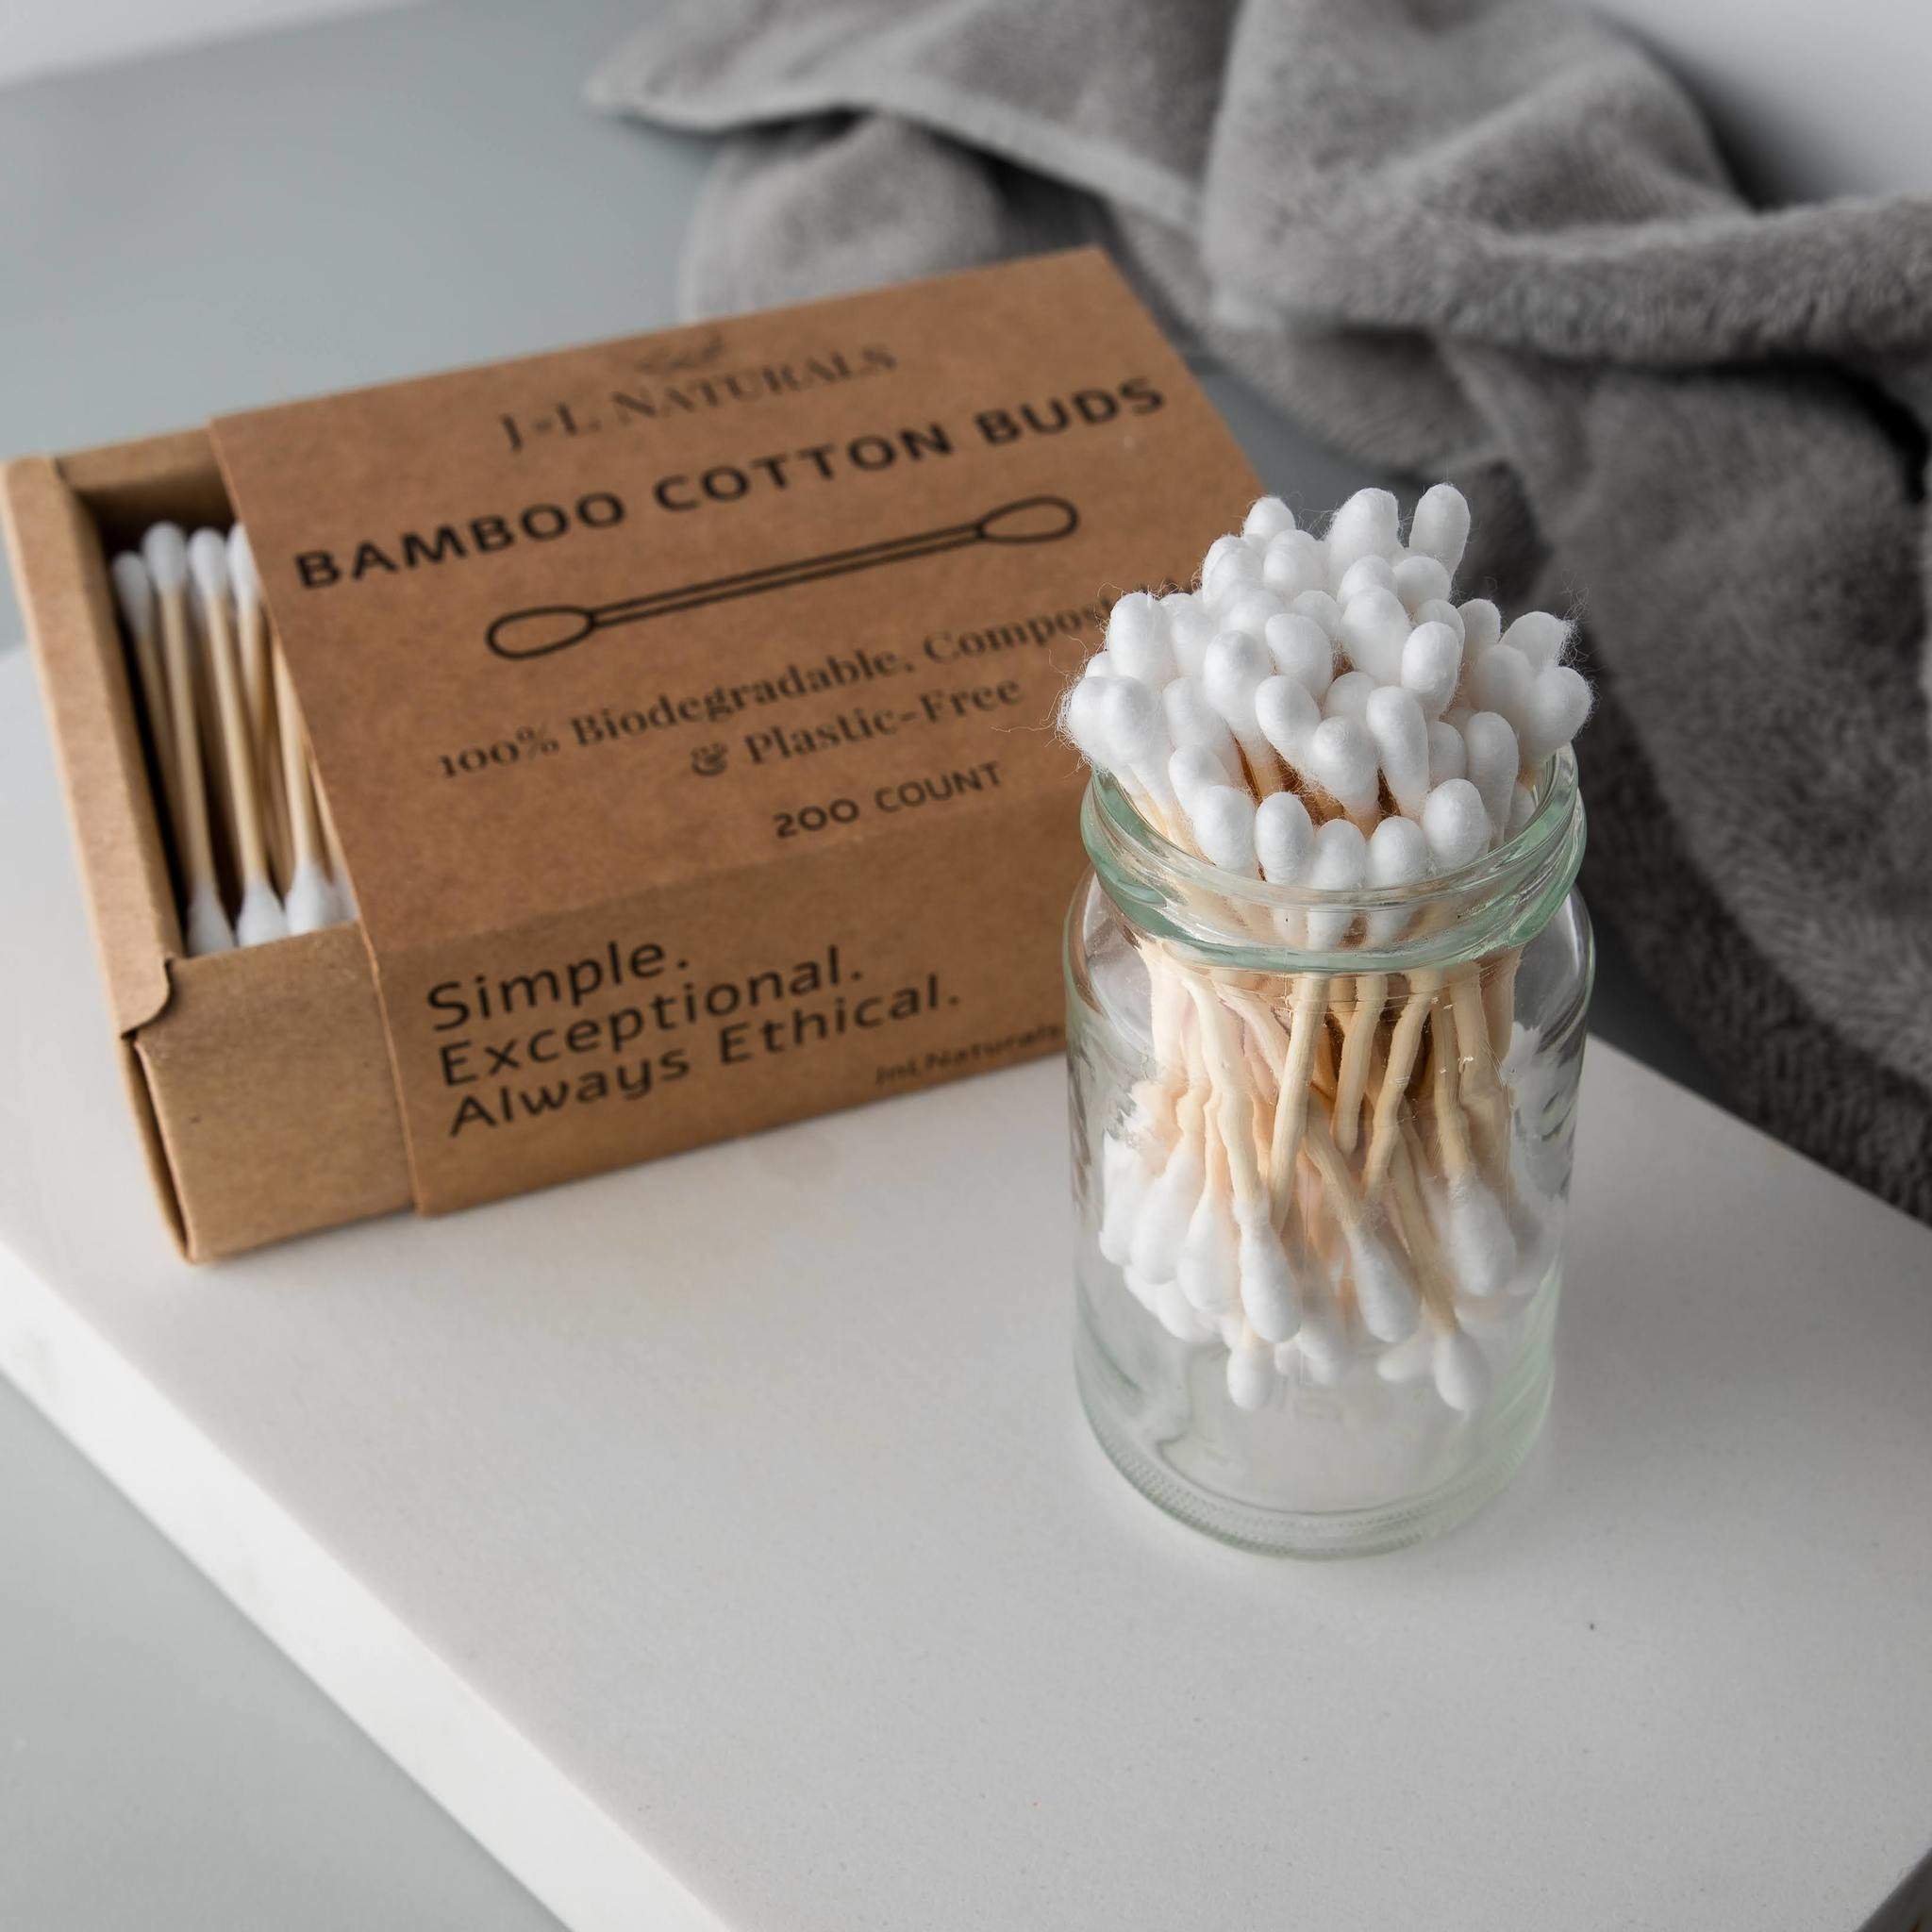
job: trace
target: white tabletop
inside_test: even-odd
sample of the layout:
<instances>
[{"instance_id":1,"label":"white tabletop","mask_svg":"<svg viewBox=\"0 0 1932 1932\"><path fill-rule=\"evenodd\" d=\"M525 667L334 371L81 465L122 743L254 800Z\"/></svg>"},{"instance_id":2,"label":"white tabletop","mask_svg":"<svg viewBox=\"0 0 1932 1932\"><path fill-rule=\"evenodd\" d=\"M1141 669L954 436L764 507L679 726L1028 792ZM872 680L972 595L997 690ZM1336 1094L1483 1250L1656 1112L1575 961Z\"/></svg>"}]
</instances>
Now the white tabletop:
<instances>
[{"instance_id":1,"label":"white tabletop","mask_svg":"<svg viewBox=\"0 0 1932 1932\"><path fill-rule=\"evenodd\" d=\"M1599 1045L1591 1048L1556 1410L1546 1443L1503 1502L1441 1543L1356 1564L1307 1567L1234 1554L1167 1521L1119 1480L1089 1440L1072 1396L1062 1073L1052 1062L909 1097L440 1222L392 1219L197 1272L167 1250L125 1124L70 861L57 840L9 843L0 887L16 916L0 953L0 1365L254 1619L574 1928L1429 1924L1434 1927L1859 1925L1932 1841L1932 1532L1923 1474L1932 1459L1932 1235ZM0 824L47 824L54 779L19 658L0 663Z\"/></svg>"}]
</instances>

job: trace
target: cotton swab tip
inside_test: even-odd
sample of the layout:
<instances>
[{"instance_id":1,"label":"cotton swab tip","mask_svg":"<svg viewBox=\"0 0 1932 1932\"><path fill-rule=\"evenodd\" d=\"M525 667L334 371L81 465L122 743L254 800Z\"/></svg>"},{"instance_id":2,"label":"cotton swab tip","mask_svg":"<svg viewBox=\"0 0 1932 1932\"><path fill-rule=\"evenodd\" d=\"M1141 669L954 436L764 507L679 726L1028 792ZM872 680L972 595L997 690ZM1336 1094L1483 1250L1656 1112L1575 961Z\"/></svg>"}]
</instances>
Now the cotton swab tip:
<instances>
[{"instance_id":1,"label":"cotton swab tip","mask_svg":"<svg viewBox=\"0 0 1932 1932\"><path fill-rule=\"evenodd\" d=\"M142 558L134 553L123 553L115 558L110 566L110 575L118 608L128 629L137 639L151 636L154 628L156 601L154 582Z\"/></svg>"},{"instance_id":2,"label":"cotton swab tip","mask_svg":"<svg viewBox=\"0 0 1932 1932\"><path fill-rule=\"evenodd\" d=\"M1461 560L1466 546L1472 522L1469 505L1460 491L1447 482L1438 482L1420 497L1411 518L1408 539L1409 548L1432 558L1452 576Z\"/></svg>"},{"instance_id":3,"label":"cotton swab tip","mask_svg":"<svg viewBox=\"0 0 1932 1932\"><path fill-rule=\"evenodd\" d=\"M1479 1344L1461 1328L1441 1334L1434 1352L1433 1374L1438 1394L1449 1407L1465 1416L1480 1410L1490 1394L1492 1379L1488 1361Z\"/></svg>"},{"instance_id":4,"label":"cotton swab tip","mask_svg":"<svg viewBox=\"0 0 1932 1932\"><path fill-rule=\"evenodd\" d=\"M165 594L184 588L188 576L188 558L187 541L179 526L172 523L163 522L150 525L142 539L141 553L157 591Z\"/></svg>"},{"instance_id":5,"label":"cotton swab tip","mask_svg":"<svg viewBox=\"0 0 1932 1932\"><path fill-rule=\"evenodd\" d=\"M1334 678L1334 653L1332 640L1312 619L1295 612L1286 612L1271 618L1263 632L1264 641L1279 674L1299 681L1318 701L1324 695Z\"/></svg>"},{"instance_id":6,"label":"cotton swab tip","mask_svg":"<svg viewBox=\"0 0 1932 1932\"><path fill-rule=\"evenodd\" d=\"M312 861L297 866L291 878L284 907L289 932L298 935L326 928L341 922L344 916L331 881L320 865Z\"/></svg>"},{"instance_id":7,"label":"cotton swab tip","mask_svg":"<svg viewBox=\"0 0 1932 1932\"><path fill-rule=\"evenodd\" d=\"M187 545L188 565L197 594L205 607L222 603L227 596L229 586L227 543L222 534L209 527L194 531Z\"/></svg>"},{"instance_id":8,"label":"cotton swab tip","mask_svg":"<svg viewBox=\"0 0 1932 1932\"><path fill-rule=\"evenodd\" d=\"M1255 833L1256 808L1248 793L1219 784L1198 793L1188 810L1191 824L1201 855L1217 868L1243 876L1253 876L1257 871Z\"/></svg>"},{"instance_id":9,"label":"cotton swab tip","mask_svg":"<svg viewBox=\"0 0 1932 1932\"><path fill-rule=\"evenodd\" d=\"M240 946L250 947L288 937L290 928L281 900L266 881L258 879L248 883L243 891L234 925L235 940Z\"/></svg>"},{"instance_id":10,"label":"cotton swab tip","mask_svg":"<svg viewBox=\"0 0 1932 1932\"><path fill-rule=\"evenodd\" d=\"M231 529L227 537L228 571L238 601L245 603L259 603L262 594L260 579L246 527L238 522Z\"/></svg>"},{"instance_id":11,"label":"cotton swab tip","mask_svg":"<svg viewBox=\"0 0 1932 1932\"><path fill-rule=\"evenodd\" d=\"M1274 495L1266 495L1254 502L1243 522L1242 534L1247 538L1267 543L1284 533L1293 531L1296 526L1292 512L1282 499Z\"/></svg>"},{"instance_id":12,"label":"cotton swab tip","mask_svg":"<svg viewBox=\"0 0 1932 1932\"><path fill-rule=\"evenodd\" d=\"M1519 651L1536 671L1560 663L1574 636L1574 625L1546 611L1528 611L1518 617L1502 634L1501 641Z\"/></svg>"},{"instance_id":13,"label":"cotton swab tip","mask_svg":"<svg viewBox=\"0 0 1932 1932\"><path fill-rule=\"evenodd\" d=\"M186 941L191 956L201 957L233 950L236 942L235 934L212 885L204 883L191 894L186 909Z\"/></svg>"},{"instance_id":14,"label":"cotton swab tip","mask_svg":"<svg viewBox=\"0 0 1932 1932\"><path fill-rule=\"evenodd\" d=\"M1490 841L1490 822L1479 791L1468 779L1451 779L1432 790L1425 800L1421 822L1438 872L1452 872L1469 864L1481 855Z\"/></svg>"},{"instance_id":15,"label":"cotton swab tip","mask_svg":"<svg viewBox=\"0 0 1932 1932\"><path fill-rule=\"evenodd\" d=\"M1305 805L1294 793L1283 791L1263 799L1255 811L1254 838L1257 858L1265 879L1272 884L1290 884L1301 879L1312 857L1315 830Z\"/></svg>"}]
</instances>

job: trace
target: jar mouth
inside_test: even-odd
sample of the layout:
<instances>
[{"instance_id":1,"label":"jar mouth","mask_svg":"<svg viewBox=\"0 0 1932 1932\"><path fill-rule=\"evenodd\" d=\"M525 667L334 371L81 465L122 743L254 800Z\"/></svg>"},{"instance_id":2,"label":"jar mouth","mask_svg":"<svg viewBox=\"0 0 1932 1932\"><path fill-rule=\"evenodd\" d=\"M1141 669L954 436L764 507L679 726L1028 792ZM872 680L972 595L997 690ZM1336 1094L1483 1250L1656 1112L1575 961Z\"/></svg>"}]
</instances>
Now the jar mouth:
<instances>
[{"instance_id":1,"label":"jar mouth","mask_svg":"<svg viewBox=\"0 0 1932 1932\"><path fill-rule=\"evenodd\" d=\"M1521 831L1462 868L1405 886L1330 891L1297 885L1279 885L1229 872L1178 846L1148 822L1111 775L1094 773L1081 808L1083 841L1098 878L1129 921L1155 935L1241 964L1299 972L1318 967L1354 973L1386 963L1395 969L1481 955L1501 945L1524 943L1561 905L1580 869L1585 831L1576 759L1567 747L1549 761L1538 782L1535 809ZM1309 943L1309 935L1336 934L1332 942Z\"/></svg>"}]
</instances>

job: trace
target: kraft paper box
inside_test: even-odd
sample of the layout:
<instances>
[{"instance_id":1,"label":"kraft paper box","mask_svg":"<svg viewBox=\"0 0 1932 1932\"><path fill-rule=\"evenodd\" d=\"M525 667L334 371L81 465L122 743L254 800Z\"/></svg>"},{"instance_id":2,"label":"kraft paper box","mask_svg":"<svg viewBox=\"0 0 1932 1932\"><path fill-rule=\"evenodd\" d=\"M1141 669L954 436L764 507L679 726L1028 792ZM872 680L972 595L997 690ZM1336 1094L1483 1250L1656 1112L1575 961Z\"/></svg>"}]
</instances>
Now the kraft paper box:
<instances>
[{"instance_id":1,"label":"kraft paper box","mask_svg":"<svg viewBox=\"0 0 1932 1932\"><path fill-rule=\"evenodd\" d=\"M66 784L127 1077L160 1194L188 1253L208 1257L398 1207L442 1211L1020 1059L1061 1043L1058 926L1078 872L1078 761L1051 730L1057 699L1124 589L1183 580L1257 490L1225 427L1102 255L1088 251L233 416L192 433L8 466L8 526ZM188 958L104 562L163 516L186 525L245 521L349 865L360 923L225 955Z\"/></svg>"}]
</instances>

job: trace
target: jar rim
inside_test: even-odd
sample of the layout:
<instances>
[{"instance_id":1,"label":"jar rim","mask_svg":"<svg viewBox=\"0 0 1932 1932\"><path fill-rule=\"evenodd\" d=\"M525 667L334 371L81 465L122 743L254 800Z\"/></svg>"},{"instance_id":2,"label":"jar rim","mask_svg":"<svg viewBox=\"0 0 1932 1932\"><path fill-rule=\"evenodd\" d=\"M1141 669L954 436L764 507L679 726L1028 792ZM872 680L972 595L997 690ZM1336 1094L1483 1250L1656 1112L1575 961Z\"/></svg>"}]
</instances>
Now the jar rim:
<instances>
[{"instance_id":1,"label":"jar rim","mask_svg":"<svg viewBox=\"0 0 1932 1932\"><path fill-rule=\"evenodd\" d=\"M1500 944L1521 944L1548 921L1573 886L1581 863L1585 827L1576 759L1567 747L1548 761L1538 786L1535 808L1522 830L1463 867L1405 886L1333 890L1273 883L1226 871L1176 844L1148 822L1114 777L1096 771L1090 780L1082 808L1082 840L1102 886L1131 922L1203 951L1298 971L1332 959L1336 971L1357 972L1385 960L1400 969L1428 959L1474 957ZM1410 913L1401 937L1318 948L1279 937L1282 928L1314 911L1357 926L1373 914Z\"/></svg>"}]
</instances>

